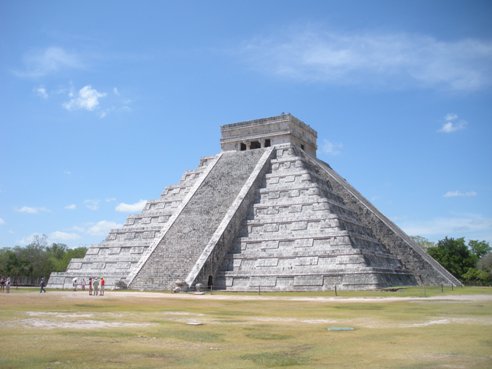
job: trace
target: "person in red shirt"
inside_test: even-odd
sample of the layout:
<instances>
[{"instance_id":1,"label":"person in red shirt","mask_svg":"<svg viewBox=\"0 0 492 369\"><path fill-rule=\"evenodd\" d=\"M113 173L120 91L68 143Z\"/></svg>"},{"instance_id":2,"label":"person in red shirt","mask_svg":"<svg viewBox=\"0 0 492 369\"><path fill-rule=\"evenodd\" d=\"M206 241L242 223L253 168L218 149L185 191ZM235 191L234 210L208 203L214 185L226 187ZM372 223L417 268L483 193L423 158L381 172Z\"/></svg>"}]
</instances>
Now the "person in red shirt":
<instances>
[{"instance_id":1,"label":"person in red shirt","mask_svg":"<svg viewBox=\"0 0 492 369\"><path fill-rule=\"evenodd\" d=\"M101 277L100 282L100 295L102 296L104 295L105 285L105 281L103 277Z\"/></svg>"}]
</instances>

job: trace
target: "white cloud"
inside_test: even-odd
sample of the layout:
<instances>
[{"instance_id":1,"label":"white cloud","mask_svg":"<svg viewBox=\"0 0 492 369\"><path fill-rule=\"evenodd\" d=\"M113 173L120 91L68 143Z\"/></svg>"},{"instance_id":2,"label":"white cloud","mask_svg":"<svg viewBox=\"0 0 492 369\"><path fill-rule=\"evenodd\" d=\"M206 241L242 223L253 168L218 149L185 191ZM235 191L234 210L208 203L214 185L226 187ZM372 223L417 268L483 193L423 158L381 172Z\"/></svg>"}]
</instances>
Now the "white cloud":
<instances>
[{"instance_id":1,"label":"white cloud","mask_svg":"<svg viewBox=\"0 0 492 369\"><path fill-rule=\"evenodd\" d=\"M20 70L14 71L15 74L20 77L35 78L41 77L67 69L80 69L84 67L84 64L79 55L68 51L60 47L56 47L52 46L41 50L29 51L23 58L24 67Z\"/></svg>"},{"instance_id":2,"label":"white cloud","mask_svg":"<svg viewBox=\"0 0 492 369\"><path fill-rule=\"evenodd\" d=\"M407 234L414 235L418 235L430 238L444 238L445 236L454 237L465 237L469 239L474 239L492 241L492 218L488 218L480 215L472 214L464 214L448 217L440 217L428 220L421 220L413 222L405 222L401 226Z\"/></svg>"},{"instance_id":3,"label":"white cloud","mask_svg":"<svg viewBox=\"0 0 492 369\"><path fill-rule=\"evenodd\" d=\"M459 119L459 115L452 113L448 113L445 117L445 119L441 127L438 131L439 132L448 134L451 133L461 130L465 129L468 124L465 120Z\"/></svg>"},{"instance_id":4,"label":"white cloud","mask_svg":"<svg viewBox=\"0 0 492 369\"><path fill-rule=\"evenodd\" d=\"M60 231L56 231L51 233L48 235L49 240L53 242L60 242L69 241L73 240L80 239L80 235L75 233L71 233Z\"/></svg>"},{"instance_id":5,"label":"white cloud","mask_svg":"<svg viewBox=\"0 0 492 369\"><path fill-rule=\"evenodd\" d=\"M447 198L454 197L473 197L477 196L477 192L473 191L469 191L465 192L459 191L455 190L457 191L448 191L442 196Z\"/></svg>"},{"instance_id":6,"label":"white cloud","mask_svg":"<svg viewBox=\"0 0 492 369\"><path fill-rule=\"evenodd\" d=\"M78 207L77 206L76 204L68 204L70 205L66 205L64 208L67 210L74 210Z\"/></svg>"},{"instance_id":7,"label":"white cloud","mask_svg":"<svg viewBox=\"0 0 492 369\"><path fill-rule=\"evenodd\" d=\"M330 155L338 155L342 152L343 146L343 144L339 143L334 143L328 140L324 139L321 148L322 152L323 152Z\"/></svg>"},{"instance_id":8,"label":"white cloud","mask_svg":"<svg viewBox=\"0 0 492 369\"><path fill-rule=\"evenodd\" d=\"M70 228L71 230L81 233L85 232L85 228L80 226L74 226Z\"/></svg>"},{"instance_id":9,"label":"white cloud","mask_svg":"<svg viewBox=\"0 0 492 369\"><path fill-rule=\"evenodd\" d=\"M118 228L122 226L122 225L111 221L103 220L91 226L87 229L87 233L94 236L102 236L108 234L111 229Z\"/></svg>"},{"instance_id":10,"label":"white cloud","mask_svg":"<svg viewBox=\"0 0 492 369\"><path fill-rule=\"evenodd\" d=\"M0 217L0 225L4 225L6 223L4 219Z\"/></svg>"},{"instance_id":11,"label":"white cloud","mask_svg":"<svg viewBox=\"0 0 492 369\"><path fill-rule=\"evenodd\" d=\"M469 39L445 41L418 34L368 33L354 34L335 32L320 29L306 28L286 31L270 36L263 35L244 44L240 50L240 57L254 68L279 77L308 82L316 82L343 85L371 85L398 88L413 86L468 92L492 86L492 41L487 40Z\"/></svg>"},{"instance_id":12,"label":"white cloud","mask_svg":"<svg viewBox=\"0 0 492 369\"><path fill-rule=\"evenodd\" d=\"M118 204L115 209L116 211L121 212L137 212L143 210L147 202L146 200L141 200L137 202L132 204L122 203Z\"/></svg>"},{"instance_id":13,"label":"white cloud","mask_svg":"<svg viewBox=\"0 0 492 369\"><path fill-rule=\"evenodd\" d=\"M31 214L37 214L43 212L49 212L49 209L42 207L36 207L22 206L24 207L16 208L15 210L20 213Z\"/></svg>"},{"instance_id":14,"label":"white cloud","mask_svg":"<svg viewBox=\"0 0 492 369\"><path fill-rule=\"evenodd\" d=\"M75 96L71 92L70 95L71 99L63 104L63 107L67 110L71 111L76 110L85 110L92 111L98 107L99 103L99 99L106 96L106 93L100 92L93 88L89 85L85 85L87 86L82 87Z\"/></svg>"},{"instance_id":15,"label":"white cloud","mask_svg":"<svg viewBox=\"0 0 492 369\"><path fill-rule=\"evenodd\" d=\"M48 99L49 95L47 90L46 88L42 86L37 86L39 87L34 88L34 92L35 92L37 96L43 99Z\"/></svg>"},{"instance_id":16,"label":"white cloud","mask_svg":"<svg viewBox=\"0 0 492 369\"><path fill-rule=\"evenodd\" d=\"M91 199L84 201L84 205L89 209L95 211L99 209L99 200Z\"/></svg>"},{"instance_id":17,"label":"white cloud","mask_svg":"<svg viewBox=\"0 0 492 369\"><path fill-rule=\"evenodd\" d=\"M445 117L445 121L454 121L458 119L458 115L453 113L448 113Z\"/></svg>"}]
</instances>

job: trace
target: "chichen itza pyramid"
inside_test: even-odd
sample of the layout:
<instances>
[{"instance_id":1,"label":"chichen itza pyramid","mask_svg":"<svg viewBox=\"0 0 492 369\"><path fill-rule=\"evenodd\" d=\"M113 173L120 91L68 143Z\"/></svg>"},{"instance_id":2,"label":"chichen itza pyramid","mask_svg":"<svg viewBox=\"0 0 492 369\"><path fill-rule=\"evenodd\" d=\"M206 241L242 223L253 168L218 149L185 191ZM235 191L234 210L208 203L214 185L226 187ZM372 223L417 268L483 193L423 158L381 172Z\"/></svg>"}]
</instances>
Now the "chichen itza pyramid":
<instances>
[{"instance_id":1,"label":"chichen itza pyramid","mask_svg":"<svg viewBox=\"0 0 492 369\"><path fill-rule=\"evenodd\" d=\"M192 289L198 284L233 291L273 291L277 290L294 291L342 289L370 289L407 285L461 285L459 281L425 252L407 235L376 208L326 163L316 158L317 134L311 127L288 113L278 116L221 126L221 152L215 156L203 158L196 170L185 173L178 184L166 187L159 199L148 201L142 213L129 216L123 227L112 230L104 241L89 248L84 258L71 260L66 272L50 274L49 287L69 287L73 277L84 278L104 276L108 287L123 283L133 290L172 290L179 279Z\"/></svg>"}]
</instances>

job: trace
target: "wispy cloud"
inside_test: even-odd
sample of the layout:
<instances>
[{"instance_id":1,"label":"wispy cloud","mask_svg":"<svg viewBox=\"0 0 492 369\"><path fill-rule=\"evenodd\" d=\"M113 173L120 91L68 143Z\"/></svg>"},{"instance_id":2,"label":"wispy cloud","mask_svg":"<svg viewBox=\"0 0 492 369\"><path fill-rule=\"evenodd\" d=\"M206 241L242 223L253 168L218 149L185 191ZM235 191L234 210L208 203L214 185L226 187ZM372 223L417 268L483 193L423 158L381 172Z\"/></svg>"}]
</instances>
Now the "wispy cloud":
<instances>
[{"instance_id":1,"label":"wispy cloud","mask_svg":"<svg viewBox=\"0 0 492 369\"><path fill-rule=\"evenodd\" d=\"M98 117L102 119L113 113L124 113L132 111L132 105L133 101L122 93L117 87L113 87L112 91L108 92L98 90L90 84L86 84L79 89L75 89L71 82L68 86L58 86L55 88L46 87L43 85L33 87L33 93L43 100L50 100L54 103L59 104L66 110L71 112L81 110L95 113ZM71 171L66 171L65 174L70 175Z\"/></svg>"},{"instance_id":2,"label":"wispy cloud","mask_svg":"<svg viewBox=\"0 0 492 369\"><path fill-rule=\"evenodd\" d=\"M141 200L137 202L132 204L123 203L123 202L117 205L115 209L116 211L121 212L137 212L143 210L147 202L146 200Z\"/></svg>"},{"instance_id":3,"label":"wispy cloud","mask_svg":"<svg viewBox=\"0 0 492 369\"><path fill-rule=\"evenodd\" d=\"M89 84L83 87L75 94L72 93L69 100L62 105L67 110L71 111L76 110L83 110L92 111L97 108L99 104L99 100L107 95L106 93L97 91L96 89L91 87Z\"/></svg>"},{"instance_id":4,"label":"wispy cloud","mask_svg":"<svg viewBox=\"0 0 492 369\"><path fill-rule=\"evenodd\" d=\"M414 34L366 33L344 33L311 28L295 29L268 36L262 36L244 43L240 49L239 56L254 68L279 77L300 81L315 82L343 85L382 85L387 87L402 88L410 86L468 92L492 86L492 41L487 40L469 39L446 41L423 35Z\"/></svg>"},{"instance_id":5,"label":"wispy cloud","mask_svg":"<svg viewBox=\"0 0 492 369\"><path fill-rule=\"evenodd\" d=\"M447 134L456 132L457 131L465 129L468 124L465 120L461 119L460 119L458 115L453 113L450 113L445 116L444 121L441 127L438 131L439 132Z\"/></svg>"},{"instance_id":6,"label":"wispy cloud","mask_svg":"<svg viewBox=\"0 0 492 369\"><path fill-rule=\"evenodd\" d=\"M329 155L334 155L332 156L338 155L342 152L343 146L343 144L339 143L335 143L330 141L326 139L324 139L322 144L321 147L322 152Z\"/></svg>"},{"instance_id":7,"label":"wispy cloud","mask_svg":"<svg viewBox=\"0 0 492 369\"><path fill-rule=\"evenodd\" d=\"M71 241L76 240L81 238L80 234L75 233L71 233L62 231L54 231L48 235L48 239L53 242L60 242Z\"/></svg>"},{"instance_id":8,"label":"wispy cloud","mask_svg":"<svg viewBox=\"0 0 492 369\"><path fill-rule=\"evenodd\" d=\"M440 217L432 219L415 221L415 222L408 221L401 224L402 228L410 235L417 235L436 238L444 238L445 236L456 237L465 237L469 239L475 239L492 241L492 218L488 218L481 215L473 214L464 214L448 217Z\"/></svg>"},{"instance_id":9,"label":"wispy cloud","mask_svg":"<svg viewBox=\"0 0 492 369\"><path fill-rule=\"evenodd\" d=\"M51 46L43 49L33 50L26 53L23 58L23 66L19 69L14 71L15 74L20 77L33 78L43 77L47 75L56 73L68 69L80 69L84 68L84 63L79 55L73 52L68 51L63 48L55 46Z\"/></svg>"},{"instance_id":10,"label":"wispy cloud","mask_svg":"<svg viewBox=\"0 0 492 369\"><path fill-rule=\"evenodd\" d=\"M469 191L465 192L459 191L455 190L457 191L448 191L442 196L447 198L458 197L473 197L477 196L477 192L473 191Z\"/></svg>"},{"instance_id":11,"label":"wispy cloud","mask_svg":"<svg viewBox=\"0 0 492 369\"><path fill-rule=\"evenodd\" d=\"M77 209L77 205L75 204L69 204L64 207L67 210L73 210Z\"/></svg>"},{"instance_id":12,"label":"wispy cloud","mask_svg":"<svg viewBox=\"0 0 492 369\"><path fill-rule=\"evenodd\" d=\"M34 93L39 97L43 99L48 99L49 95L47 90L46 88L42 86L38 86L33 89Z\"/></svg>"},{"instance_id":13,"label":"wispy cloud","mask_svg":"<svg viewBox=\"0 0 492 369\"><path fill-rule=\"evenodd\" d=\"M91 210L95 211L99 209L99 200L93 199L89 199L84 201L84 205L90 210Z\"/></svg>"},{"instance_id":14,"label":"wispy cloud","mask_svg":"<svg viewBox=\"0 0 492 369\"><path fill-rule=\"evenodd\" d=\"M122 225L112 221L102 220L91 226L87 229L87 233L94 236L100 236L107 235L111 229L121 227Z\"/></svg>"},{"instance_id":15,"label":"wispy cloud","mask_svg":"<svg viewBox=\"0 0 492 369\"><path fill-rule=\"evenodd\" d=\"M6 223L4 219L0 217L0 225L4 225Z\"/></svg>"},{"instance_id":16,"label":"wispy cloud","mask_svg":"<svg viewBox=\"0 0 492 369\"><path fill-rule=\"evenodd\" d=\"M44 212L49 212L49 209L42 207L37 207L23 206L19 208L16 208L15 210L20 213L31 214L36 214Z\"/></svg>"}]
</instances>

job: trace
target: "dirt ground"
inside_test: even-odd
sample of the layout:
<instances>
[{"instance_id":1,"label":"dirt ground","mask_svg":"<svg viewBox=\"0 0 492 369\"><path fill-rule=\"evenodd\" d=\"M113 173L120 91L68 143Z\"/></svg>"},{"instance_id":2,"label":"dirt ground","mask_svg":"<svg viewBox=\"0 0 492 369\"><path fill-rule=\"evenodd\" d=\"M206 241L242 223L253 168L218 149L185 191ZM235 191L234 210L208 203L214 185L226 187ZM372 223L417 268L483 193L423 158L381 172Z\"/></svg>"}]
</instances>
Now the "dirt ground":
<instances>
[{"instance_id":1,"label":"dirt ground","mask_svg":"<svg viewBox=\"0 0 492 369\"><path fill-rule=\"evenodd\" d=\"M321 302L362 303L412 301L460 301L481 302L492 301L492 295L450 295L426 297L345 297L341 296L325 297L293 296L276 296L221 294L215 294L205 293L201 294L193 293L179 293L175 294L154 292L132 291L106 291L106 296L99 297L89 296L87 291L78 291L74 292L60 291L53 291L48 294L54 294L73 299L98 298L104 298L106 297L126 299L130 297L162 299L170 298L175 299L216 300L224 300L247 301L255 300L260 301L292 301Z\"/></svg>"}]
</instances>

